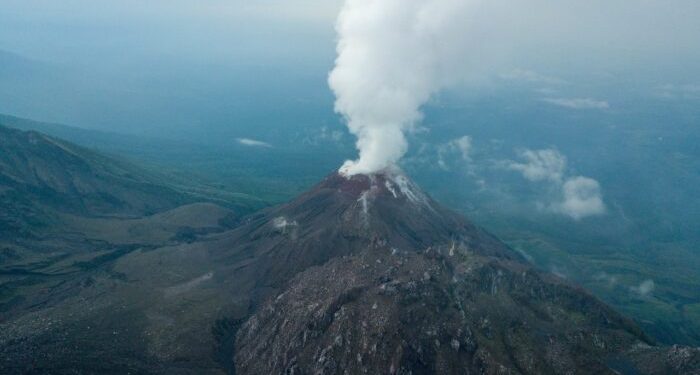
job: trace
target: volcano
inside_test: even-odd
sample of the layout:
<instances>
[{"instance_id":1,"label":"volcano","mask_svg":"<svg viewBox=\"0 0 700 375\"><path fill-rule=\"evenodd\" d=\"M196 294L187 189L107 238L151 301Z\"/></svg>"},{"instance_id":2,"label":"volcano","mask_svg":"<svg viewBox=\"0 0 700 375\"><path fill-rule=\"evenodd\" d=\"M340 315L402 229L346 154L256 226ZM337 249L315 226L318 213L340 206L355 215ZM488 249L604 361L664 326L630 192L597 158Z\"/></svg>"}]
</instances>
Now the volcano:
<instances>
[{"instance_id":1,"label":"volcano","mask_svg":"<svg viewBox=\"0 0 700 375\"><path fill-rule=\"evenodd\" d=\"M514 261L523 259L492 236L450 211L443 208L424 193L404 175L395 173L368 176L358 175L348 178L339 174L333 174L316 186L289 203L264 212L249 219L247 223L231 233L233 246L220 248L222 258L241 255L254 256L259 267L259 281L264 281L271 286L280 286L297 273L311 266L320 265L334 258L357 255L365 249L383 247L395 253L411 253L434 246L449 243L455 247L466 247L477 253Z\"/></svg>"},{"instance_id":2,"label":"volcano","mask_svg":"<svg viewBox=\"0 0 700 375\"><path fill-rule=\"evenodd\" d=\"M699 351L690 349L676 357L653 345L650 339L632 322L582 290L553 275L537 271L521 257L491 235L431 199L403 174L396 171L372 176L356 175L349 178L336 173L291 203L271 212L278 242L266 255L283 261L286 270L302 270L269 298L238 331L234 357L238 373L249 374L387 374L556 373L685 373L698 370ZM277 269L274 274L291 274Z\"/></svg>"},{"instance_id":3,"label":"volcano","mask_svg":"<svg viewBox=\"0 0 700 375\"><path fill-rule=\"evenodd\" d=\"M574 374L637 373L642 374L699 373L700 350L691 348L657 346L632 322L568 281L538 270L489 233L433 200L397 169L378 174L346 176L335 173L289 203L266 209L242 219L236 228L175 245L137 249L57 287L62 297L0 322L0 366L7 373L45 372L70 373L344 374Z\"/></svg>"}]
</instances>

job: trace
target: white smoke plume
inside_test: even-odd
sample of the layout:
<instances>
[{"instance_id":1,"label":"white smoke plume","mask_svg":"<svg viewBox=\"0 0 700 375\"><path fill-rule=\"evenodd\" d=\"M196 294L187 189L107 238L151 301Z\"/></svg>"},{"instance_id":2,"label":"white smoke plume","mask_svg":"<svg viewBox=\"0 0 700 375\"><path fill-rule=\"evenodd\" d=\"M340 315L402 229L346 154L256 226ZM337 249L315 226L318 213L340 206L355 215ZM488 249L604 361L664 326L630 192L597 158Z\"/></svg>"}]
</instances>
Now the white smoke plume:
<instances>
[{"instance_id":1,"label":"white smoke plume","mask_svg":"<svg viewBox=\"0 0 700 375\"><path fill-rule=\"evenodd\" d=\"M336 26L338 36L336 65L329 77L329 84L336 96L335 110L345 117L349 129L358 139L356 145L359 151L359 159L345 162L340 171L347 175L375 173L394 164L406 153L408 145L405 136L422 117L421 108L433 94L455 79L456 72L462 63L459 57L465 49L469 33L465 28L481 0L346 0L339 14Z\"/></svg>"}]
</instances>

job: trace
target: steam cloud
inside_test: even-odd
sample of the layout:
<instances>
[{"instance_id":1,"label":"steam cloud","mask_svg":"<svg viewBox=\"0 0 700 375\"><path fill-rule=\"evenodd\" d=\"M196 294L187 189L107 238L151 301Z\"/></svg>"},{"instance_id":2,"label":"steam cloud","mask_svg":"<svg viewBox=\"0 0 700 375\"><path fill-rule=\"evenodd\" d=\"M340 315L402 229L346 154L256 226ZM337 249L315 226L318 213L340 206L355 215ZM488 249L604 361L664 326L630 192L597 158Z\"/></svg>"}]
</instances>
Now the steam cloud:
<instances>
[{"instance_id":1,"label":"steam cloud","mask_svg":"<svg viewBox=\"0 0 700 375\"><path fill-rule=\"evenodd\" d=\"M347 175L375 173L394 164L404 155L408 146L404 133L411 130L422 118L421 106L427 102L433 94L454 79L460 63L459 55L466 45L464 25L468 25L478 0L346 0L338 17L336 28L338 37L336 65L329 77L329 84L336 96L335 110L345 117L350 132L358 137L356 146L359 151L359 159L345 162L339 171Z\"/></svg>"}]
</instances>

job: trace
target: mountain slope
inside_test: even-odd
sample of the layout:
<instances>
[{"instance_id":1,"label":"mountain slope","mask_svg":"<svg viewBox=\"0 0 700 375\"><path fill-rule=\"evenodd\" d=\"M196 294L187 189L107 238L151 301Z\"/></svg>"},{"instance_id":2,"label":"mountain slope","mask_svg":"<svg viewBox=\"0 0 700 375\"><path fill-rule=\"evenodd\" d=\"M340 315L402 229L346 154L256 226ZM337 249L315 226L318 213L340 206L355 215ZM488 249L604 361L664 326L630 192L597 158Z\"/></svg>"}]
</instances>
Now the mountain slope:
<instances>
[{"instance_id":1,"label":"mountain slope","mask_svg":"<svg viewBox=\"0 0 700 375\"><path fill-rule=\"evenodd\" d=\"M95 149L110 155L116 155L153 164L160 172L164 169L171 171L170 180L177 176L181 185L192 188L193 178L217 187L199 191L200 196L210 199L216 198L234 202L256 210L271 204L269 202L280 203L290 199L324 176L325 172L345 157L334 148L339 146L335 142L325 146L318 145L308 148L309 142L318 142L311 139L318 135L315 129L285 138L285 143L305 146L290 148L281 144L270 147L259 147L243 144L236 137L246 135L241 134L218 138L214 141L195 136L184 139L178 138L173 139L170 134L154 136L118 133L36 121L0 114L0 123L13 128L38 131L90 149Z\"/></svg>"},{"instance_id":2,"label":"mountain slope","mask_svg":"<svg viewBox=\"0 0 700 375\"><path fill-rule=\"evenodd\" d=\"M0 155L0 183L6 195L16 192L24 193L34 202L64 211L92 215L118 214L134 216L153 213L177 206L193 200L184 194L154 181L146 174L131 166L36 132L24 132L0 126L0 147L3 151Z\"/></svg>"},{"instance_id":3,"label":"mountain slope","mask_svg":"<svg viewBox=\"0 0 700 375\"><path fill-rule=\"evenodd\" d=\"M335 174L310 193L280 210L286 222L295 223L290 249L305 235L299 232L311 221L303 213L313 211L314 204L321 202L320 207L334 207L325 203L324 192L346 203L339 222L337 227L346 228L344 219L350 217L365 242L319 266L310 268L294 277L289 284L263 305L240 329L236 342L235 361L237 372L245 374L287 373L388 373L392 374L453 373L612 373L621 370L620 364L639 370L631 356L639 348L651 348L651 342L632 321L621 316L587 293L554 276L538 272L498 241L462 221L428 198L402 176L358 176L348 179ZM678 364L680 371L697 370L698 350L690 353L696 362ZM645 356L651 362L664 362L664 358L653 360L655 353ZM287 251L275 251L274 256L284 255ZM328 227L333 220L324 217Z\"/></svg>"},{"instance_id":4,"label":"mountain slope","mask_svg":"<svg viewBox=\"0 0 700 375\"><path fill-rule=\"evenodd\" d=\"M10 373L53 371L53 372L262 374L277 373L423 373L609 373L629 368L642 373L690 373L697 370L698 350L684 348L670 349L655 347L635 325L583 291L554 276L537 271L498 240L433 201L399 173L346 178L335 174L289 203L251 215L233 230L201 237L194 242L136 249L87 275L75 276L52 291L61 298L47 299L24 314L10 316L0 322L0 367Z\"/></svg>"},{"instance_id":5,"label":"mountain slope","mask_svg":"<svg viewBox=\"0 0 700 375\"><path fill-rule=\"evenodd\" d=\"M109 231L111 226L119 227L125 219L136 219L204 200L193 193L175 184L166 176L150 172L136 166L34 131L22 131L0 126L0 242L2 269L17 267L36 269L34 263L41 264L62 254L66 256L106 247L90 241L108 242L106 237L86 236L83 227L88 220L93 222L102 217L102 227ZM230 204L236 211L245 212L234 204Z\"/></svg>"},{"instance_id":6,"label":"mountain slope","mask_svg":"<svg viewBox=\"0 0 700 375\"><path fill-rule=\"evenodd\" d=\"M132 251L194 241L198 236L230 229L245 210L235 202L226 202L220 199L202 199L197 185L185 186L173 182L168 177L33 131L25 132L0 126L0 323L28 315L34 310L61 303L72 295L63 288L70 289L77 280L91 280L94 275L108 273L112 263ZM224 203L226 208L211 202Z\"/></svg>"},{"instance_id":7,"label":"mountain slope","mask_svg":"<svg viewBox=\"0 0 700 375\"><path fill-rule=\"evenodd\" d=\"M239 213L248 213L264 204L251 197L225 192L190 179L185 179L143 167L112 157L107 156L35 131L22 131L0 125L0 225L0 232L8 236L15 234L22 238L35 235L64 221L56 214L61 213L95 217L134 218L150 215L188 203L208 201L229 207Z\"/></svg>"}]
</instances>

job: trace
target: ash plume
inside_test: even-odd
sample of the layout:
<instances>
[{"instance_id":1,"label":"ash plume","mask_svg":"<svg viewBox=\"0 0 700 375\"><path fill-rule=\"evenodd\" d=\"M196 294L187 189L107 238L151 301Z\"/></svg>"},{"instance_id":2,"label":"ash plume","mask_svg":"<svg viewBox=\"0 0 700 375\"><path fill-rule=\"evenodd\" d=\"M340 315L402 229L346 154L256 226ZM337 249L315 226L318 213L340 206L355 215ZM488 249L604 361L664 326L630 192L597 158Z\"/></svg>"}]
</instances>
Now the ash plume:
<instances>
[{"instance_id":1,"label":"ash plume","mask_svg":"<svg viewBox=\"0 0 700 375\"><path fill-rule=\"evenodd\" d=\"M359 152L359 159L346 161L339 171L345 175L370 174L384 169L396 163L407 151L408 144L405 136L422 118L421 108L434 93L455 80L462 61L460 57L466 49L470 20L481 1L477 0L346 0L337 19L336 29L338 36L336 64L329 76L329 85L336 95L335 110L345 117L349 129L357 138L356 146Z\"/></svg>"}]
</instances>

